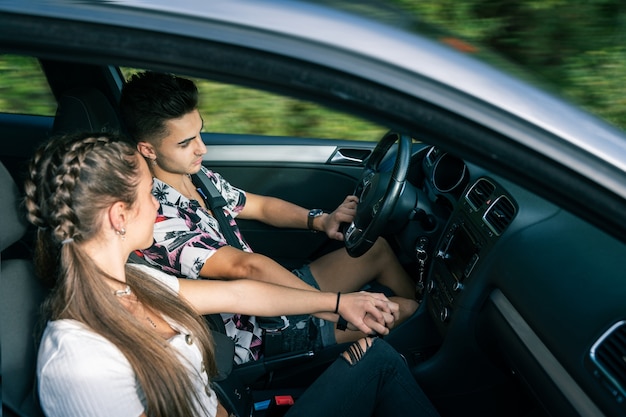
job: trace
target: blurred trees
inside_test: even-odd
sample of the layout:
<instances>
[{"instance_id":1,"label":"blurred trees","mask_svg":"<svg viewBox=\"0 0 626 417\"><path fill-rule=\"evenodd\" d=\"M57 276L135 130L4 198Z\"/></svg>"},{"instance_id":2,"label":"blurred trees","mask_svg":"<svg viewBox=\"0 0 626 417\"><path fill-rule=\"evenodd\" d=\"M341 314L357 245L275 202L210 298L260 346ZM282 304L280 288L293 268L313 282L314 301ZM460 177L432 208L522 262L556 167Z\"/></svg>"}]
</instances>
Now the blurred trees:
<instances>
[{"instance_id":1,"label":"blurred trees","mask_svg":"<svg viewBox=\"0 0 626 417\"><path fill-rule=\"evenodd\" d=\"M414 14L421 20L439 26L468 40L484 45L543 80L559 93L622 128L626 128L626 103L624 83L626 79L626 2L622 0L443 0L431 1L409 0L389 0L394 4Z\"/></svg>"},{"instance_id":2,"label":"blurred trees","mask_svg":"<svg viewBox=\"0 0 626 417\"><path fill-rule=\"evenodd\" d=\"M542 86L553 90L621 128L626 128L626 101L623 85L626 81L626 0L373 0L384 7L374 10L369 2L352 0L348 8L355 12L380 13L382 18L389 18L393 9L402 8L401 18L408 21L414 16L420 22L439 27L476 45L494 52L543 81ZM299 101L254 90L200 81L202 114L207 115L207 129L216 132L271 134L378 140L386 128ZM34 63L16 56L9 59L0 57L0 110L37 114L53 114L56 105ZM334 0L318 0L335 4Z\"/></svg>"}]
</instances>

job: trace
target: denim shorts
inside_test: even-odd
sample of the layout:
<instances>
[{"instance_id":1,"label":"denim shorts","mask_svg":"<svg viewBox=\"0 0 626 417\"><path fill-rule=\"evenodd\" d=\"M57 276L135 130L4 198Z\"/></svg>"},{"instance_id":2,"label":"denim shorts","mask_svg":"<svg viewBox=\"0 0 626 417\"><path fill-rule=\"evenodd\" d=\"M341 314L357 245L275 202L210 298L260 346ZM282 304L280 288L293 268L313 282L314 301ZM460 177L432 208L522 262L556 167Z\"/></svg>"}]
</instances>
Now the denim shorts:
<instances>
[{"instance_id":1,"label":"denim shorts","mask_svg":"<svg viewBox=\"0 0 626 417\"><path fill-rule=\"evenodd\" d=\"M269 338L276 337L280 337L280 342L282 346L282 352L294 352L311 350L316 351L324 347L336 344L334 329L334 323L309 315L295 315L291 316L283 316L283 326L280 330L280 336L276 332L266 331L265 338L266 347L270 346ZM291 271L303 281L319 290L319 286L312 274L308 265L306 265L298 269Z\"/></svg>"}]
</instances>

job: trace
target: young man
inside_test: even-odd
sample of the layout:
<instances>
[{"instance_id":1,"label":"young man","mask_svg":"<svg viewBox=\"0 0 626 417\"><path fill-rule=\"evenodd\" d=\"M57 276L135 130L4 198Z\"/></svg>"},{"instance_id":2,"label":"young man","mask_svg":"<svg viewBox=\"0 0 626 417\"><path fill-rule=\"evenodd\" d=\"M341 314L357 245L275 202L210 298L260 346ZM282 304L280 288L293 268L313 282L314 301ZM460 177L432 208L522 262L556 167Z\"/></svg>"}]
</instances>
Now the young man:
<instances>
[{"instance_id":1,"label":"young man","mask_svg":"<svg viewBox=\"0 0 626 417\"><path fill-rule=\"evenodd\" d=\"M254 219L276 227L312 229L325 232L329 238L342 240L343 236L339 229L341 223L351 222L356 212L357 198L349 195L332 214L309 210L280 199L245 192L233 186L218 174L203 167L202 162L206 149L200 134L204 122L198 110L198 91L193 81L167 74L147 72L133 76L123 88L120 107L123 122L142 155L148 160L154 178L153 193L161 205L154 230L155 245L143 252L144 259L165 271L181 277L233 280L245 278L314 291L353 292L374 280L392 290L395 296L391 298L401 306L396 323L413 314L418 305L414 298L415 286L384 239L379 239L367 253L358 258L351 258L344 249L330 253L295 271L289 271L268 257L254 253L241 234L234 218ZM286 351L314 349L333 344L357 340L362 334L356 331L339 331L320 316L282 317L281 348ZM255 317L223 314L227 334L236 341L237 363L257 359L263 342L261 329ZM192 182L194 173L208 178L227 201L224 213L242 249L230 246L216 219Z\"/></svg>"}]
</instances>

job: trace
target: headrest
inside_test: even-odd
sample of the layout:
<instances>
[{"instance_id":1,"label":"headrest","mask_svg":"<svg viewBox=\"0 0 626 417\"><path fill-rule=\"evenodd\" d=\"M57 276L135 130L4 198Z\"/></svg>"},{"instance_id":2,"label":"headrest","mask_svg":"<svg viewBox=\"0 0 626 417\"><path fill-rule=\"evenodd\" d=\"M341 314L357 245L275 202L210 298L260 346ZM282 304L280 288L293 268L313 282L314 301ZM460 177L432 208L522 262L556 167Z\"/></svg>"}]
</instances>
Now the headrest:
<instances>
[{"instance_id":1,"label":"headrest","mask_svg":"<svg viewBox=\"0 0 626 417\"><path fill-rule=\"evenodd\" d=\"M3 251L21 238L26 233L27 227L27 222L23 215L23 210L20 209L21 205L21 196L16 183L4 165L0 162L0 194L3 198L0 198L0 228L2 231L0 234L0 251Z\"/></svg>"},{"instance_id":2,"label":"headrest","mask_svg":"<svg viewBox=\"0 0 626 417\"><path fill-rule=\"evenodd\" d=\"M120 124L118 116L108 99L99 90L89 87L87 88L75 88L64 93L59 100L52 131L53 135L77 132L120 132Z\"/></svg>"}]
</instances>

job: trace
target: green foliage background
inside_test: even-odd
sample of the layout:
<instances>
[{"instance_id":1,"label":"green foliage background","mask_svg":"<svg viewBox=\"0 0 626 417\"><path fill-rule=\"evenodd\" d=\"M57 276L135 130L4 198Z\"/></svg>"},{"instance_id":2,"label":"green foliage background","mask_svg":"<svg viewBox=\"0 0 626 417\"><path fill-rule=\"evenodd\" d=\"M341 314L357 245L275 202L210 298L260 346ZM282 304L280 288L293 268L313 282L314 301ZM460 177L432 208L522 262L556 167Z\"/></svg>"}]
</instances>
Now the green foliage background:
<instances>
[{"instance_id":1,"label":"green foliage background","mask_svg":"<svg viewBox=\"0 0 626 417\"><path fill-rule=\"evenodd\" d=\"M624 86L626 79L626 0L440 0L434 1L406 0L386 0L385 9L399 9L404 22L426 29L432 25L449 34L455 34L477 48L478 53L493 52L528 73L545 88L565 97L623 129L626 125ZM199 80L202 113L205 119L205 130L214 132L245 133L373 140L378 140L386 128L307 103L248 89ZM34 114L54 114L55 104L35 63L24 58L0 56L0 111ZM358 11L369 9L366 2L351 2L349 8Z\"/></svg>"},{"instance_id":2,"label":"green foliage background","mask_svg":"<svg viewBox=\"0 0 626 417\"><path fill-rule=\"evenodd\" d=\"M409 0L390 0L391 2L423 20L489 48L535 76L556 92L621 128L626 128L626 102L624 85L626 78L626 2L622 0L446 0L429 1Z\"/></svg>"}]
</instances>

